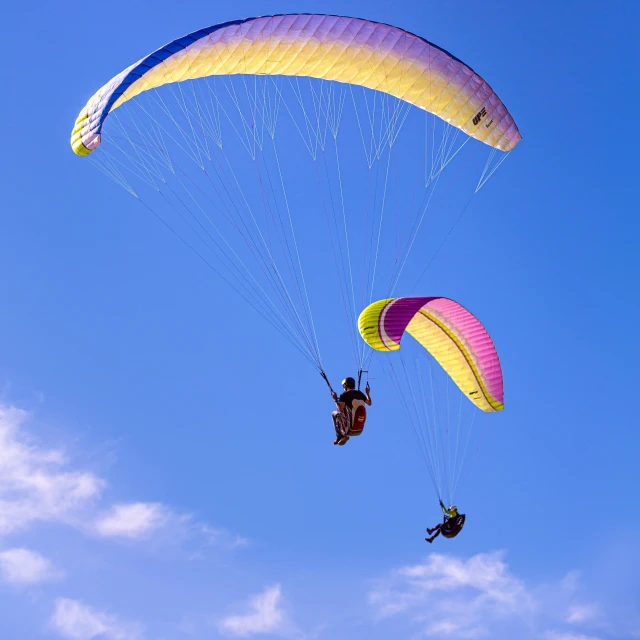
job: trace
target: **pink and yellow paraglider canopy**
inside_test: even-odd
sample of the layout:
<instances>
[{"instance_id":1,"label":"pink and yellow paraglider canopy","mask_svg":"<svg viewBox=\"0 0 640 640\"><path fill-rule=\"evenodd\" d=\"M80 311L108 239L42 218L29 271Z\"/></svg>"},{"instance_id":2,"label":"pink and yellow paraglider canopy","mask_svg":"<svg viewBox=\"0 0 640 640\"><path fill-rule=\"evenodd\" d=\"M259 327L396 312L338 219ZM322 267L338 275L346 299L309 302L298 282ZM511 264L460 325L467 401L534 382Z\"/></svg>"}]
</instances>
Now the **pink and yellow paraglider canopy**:
<instances>
[{"instance_id":1,"label":"pink and yellow paraglider canopy","mask_svg":"<svg viewBox=\"0 0 640 640\"><path fill-rule=\"evenodd\" d=\"M497 352L490 335L476 317L455 301L442 297L409 297L385 299L371 304L361 314L359 320L360 334L367 344L377 351L395 351L400 349L400 343L404 332L408 333L424 347L442 367L465 395L479 408L487 412L501 411L504 407L503 376Z\"/></svg>"}]
</instances>

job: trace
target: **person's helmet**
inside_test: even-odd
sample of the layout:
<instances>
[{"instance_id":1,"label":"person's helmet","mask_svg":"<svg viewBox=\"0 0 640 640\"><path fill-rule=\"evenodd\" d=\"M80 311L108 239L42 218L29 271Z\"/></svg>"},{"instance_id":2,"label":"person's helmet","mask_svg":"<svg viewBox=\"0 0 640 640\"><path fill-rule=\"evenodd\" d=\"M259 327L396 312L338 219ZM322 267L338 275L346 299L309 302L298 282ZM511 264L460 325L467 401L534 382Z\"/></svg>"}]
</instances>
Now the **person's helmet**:
<instances>
[{"instance_id":1,"label":"person's helmet","mask_svg":"<svg viewBox=\"0 0 640 640\"><path fill-rule=\"evenodd\" d=\"M347 377L342 381L342 385L345 386L350 389L355 389L356 383L354 378L352 377Z\"/></svg>"},{"instance_id":2,"label":"person's helmet","mask_svg":"<svg viewBox=\"0 0 640 640\"><path fill-rule=\"evenodd\" d=\"M453 505L452 504L449 508L450 511L453 510L457 511L457 506Z\"/></svg>"}]
</instances>

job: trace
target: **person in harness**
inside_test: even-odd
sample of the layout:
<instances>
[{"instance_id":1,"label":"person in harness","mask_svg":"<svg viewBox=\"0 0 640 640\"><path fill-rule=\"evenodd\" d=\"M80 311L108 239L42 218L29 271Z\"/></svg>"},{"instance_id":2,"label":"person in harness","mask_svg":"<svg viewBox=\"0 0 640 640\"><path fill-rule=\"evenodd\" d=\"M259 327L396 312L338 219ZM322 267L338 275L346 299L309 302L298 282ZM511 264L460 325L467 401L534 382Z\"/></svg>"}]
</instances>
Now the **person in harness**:
<instances>
[{"instance_id":1,"label":"person in harness","mask_svg":"<svg viewBox=\"0 0 640 640\"><path fill-rule=\"evenodd\" d=\"M465 520L465 514L459 514L457 506L453 505L447 509L441 499L440 504L444 514L444 519L442 523L438 523L434 528L427 528L427 532L431 537L424 539L431 544L435 538L442 533L445 538L453 538L462 530Z\"/></svg>"},{"instance_id":2,"label":"person in harness","mask_svg":"<svg viewBox=\"0 0 640 640\"><path fill-rule=\"evenodd\" d=\"M332 391L332 398L336 404L337 410L332 413L332 417L336 435L334 445L344 445L349 439L351 435L359 435L364 425L365 414L363 409L361 416L356 409L356 417L360 419L362 423L360 428L354 428L353 422L354 416L354 402L361 405L363 403L370 407L372 403L370 393L370 387L368 381L365 389L366 395L356 387L355 378L348 377L343 380L342 385L344 390L342 394L338 397L336 393Z\"/></svg>"}]
</instances>

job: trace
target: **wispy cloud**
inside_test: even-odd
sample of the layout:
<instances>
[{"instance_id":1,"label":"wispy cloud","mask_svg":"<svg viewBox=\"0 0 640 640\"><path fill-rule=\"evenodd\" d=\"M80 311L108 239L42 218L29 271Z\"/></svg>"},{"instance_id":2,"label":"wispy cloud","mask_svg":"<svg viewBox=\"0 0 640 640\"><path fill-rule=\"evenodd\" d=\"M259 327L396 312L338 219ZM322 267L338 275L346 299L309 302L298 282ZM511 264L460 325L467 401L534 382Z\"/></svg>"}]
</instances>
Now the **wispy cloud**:
<instances>
[{"instance_id":1,"label":"wispy cloud","mask_svg":"<svg viewBox=\"0 0 640 640\"><path fill-rule=\"evenodd\" d=\"M180 513L159 502L133 502L116 504L101 511L105 480L90 472L76 468L62 449L47 447L37 443L26 430L29 413L17 408L0 404L0 536L17 533L38 522L55 522L67 524L86 533L106 538L134 540L147 540L155 536L161 543L180 544L190 540L202 546L213 546L228 550L248 546L247 539L223 529L200 522L192 514Z\"/></svg>"},{"instance_id":2,"label":"wispy cloud","mask_svg":"<svg viewBox=\"0 0 640 640\"><path fill-rule=\"evenodd\" d=\"M287 626L287 617L282 607L281 585L277 584L266 588L262 593L252 596L248 602L247 611L241 614L231 615L220 620L218 627L222 634L241 637L259 634L274 634L283 631Z\"/></svg>"},{"instance_id":3,"label":"wispy cloud","mask_svg":"<svg viewBox=\"0 0 640 640\"><path fill-rule=\"evenodd\" d=\"M199 525L199 530L208 545L222 547L230 550L249 547L252 541L249 538L234 534L224 529L210 526L206 524Z\"/></svg>"},{"instance_id":4,"label":"wispy cloud","mask_svg":"<svg viewBox=\"0 0 640 640\"><path fill-rule=\"evenodd\" d=\"M0 576L4 582L16 585L30 585L58 579L62 578L62 573L54 568L49 560L37 553L23 548L14 548L0 552Z\"/></svg>"},{"instance_id":5,"label":"wispy cloud","mask_svg":"<svg viewBox=\"0 0 640 640\"><path fill-rule=\"evenodd\" d=\"M468 558L433 553L419 564L399 567L375 582L368 596L376 619L394 619L398 625L415 629L418 635L439 638L453 637L474 638L516 637L520 640L601 640L612 638L633 637L637 630L637 617L628 615L621 619L619 603L594 602L592 597L584 601L585 588L581 583L580 572L570 571L560 580L537 584L528 584L514 573L507 563L503 552L480 553Z\"/></svg>"},{"instance_id":6,"label":"wispy cloud","mask_svg":"<svg viewBox=\"0 0 640 640\"><path fill-rule=\"evenodd\" d=\"M570 605L566 619L566 622L573 624L581 624L594 619L598 616L600 609L599 605L591 603L592 604L574 604Z\"/></svg>"},{"instance_id":7,"label":"wispy cloud","mask_svg":"<svg viewBox=\"0 0 640 640\"><path fill-rule=\"evenodd\" d=\"M440 637L455 634L466 637L479 637L488 633L490 622L497 619L526 618L535 610L536 603L522 581L511 574L501 552L479 554L467 560L439 554L432 554L421 564L403 567L394 571L384 579L379 581L369 595L369 600L379 617L388 617L403 613L408 614L413 621L421 624L425 634Z\"/></svg>"},{"instance_id":8,"label":"wispy cloud","mask_svg":"<svg viewBox=\"0 0 640 640\"><path fill-rule=\"evenodd\" d=\"M586 635L579 633L559 631L547 631L544 636L545 640L601 640L599 636Z\"/></svg>"},{"instance_id":9,"label":"wispy cloud","mask_svg":"<svg viewBox=\"0 0 640 640\"><path fill-rule=\"evenodd\" d=\"M97 610L78 601L70 599L60 598L56 601L54 614L51 619L51 626L59 635L70 640L90 640L97 638L108 640L140 640L143 636L143 630L140 624L123 621L111 614Z\"/></svg>"},{"instance_id":10,"label":"wispy cloud","mask_svg":"<svg viewBox=\"0 0 640 640\"><path fill-rule=\"evenodd\" d=\"M151 503L138 502L134 503L114 505L107 514L98 519L96 523L96 532L105 537L117 537L133 539L139 539L146 538L168 523L171 518L171 510L159 503Z\"/></svg>"},{"instance_id":11,"label":"wispy cloud","mask_svg":"<svg viewBox=\"0 0 640 640\"><path fill-rule=\"evenodd\" d=\"M23 428L29 414L16 408L0 405L0 535L7 534L20 530L35 521L67 521L79 510L98 498L104 486L104 482L92 473L73 469L63 451L40 446L29 438Z\"/></svg>"},{"instance_id":12,"label":"wispy cloud","mask_svg":"<svg viewBox=\"0 0 640 640\"><path fill-rule=\"evenodd\" d=\"M107 511L98 516L93 524L92 531L100 537L133 541L131 542L151 541L154 548L178 545L189 551L191 559L204 557L205 549L213 548L227 552L246 547L250 544L249 540L222 528L212 526L197 520L192 513L179 513L160 503L135 502L114 505Z\"/></svg>"}]
</instances>

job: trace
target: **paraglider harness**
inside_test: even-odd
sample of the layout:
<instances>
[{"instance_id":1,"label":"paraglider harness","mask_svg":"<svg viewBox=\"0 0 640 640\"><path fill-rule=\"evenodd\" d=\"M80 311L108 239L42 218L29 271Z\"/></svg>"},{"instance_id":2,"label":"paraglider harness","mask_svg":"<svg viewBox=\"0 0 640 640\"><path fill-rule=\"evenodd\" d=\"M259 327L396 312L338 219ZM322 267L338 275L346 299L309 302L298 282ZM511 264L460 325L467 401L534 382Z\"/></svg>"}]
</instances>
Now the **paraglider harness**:
<instances>
[{"instance_id":1,"label":"paraglider harness","mask_svg":"<svg viewBox=\"0 0 640 640\"><path fill-rule=\"evenodd\" d=\"M464 526L466 515L458 513L458 515L454 517L449 516L445 511L444 516L444 521L440 528L441 535L446 538L452 538L458 535ZM444 512L444 505L440 499L440 504Z\"/></svg>"},{"instance_id":2,"label":"paraglider harness","mask_svg":"<svg viewBox=\"0 0 640 640\"><path fill-rule=\"evenodd\" d=\"M345 406L344 410L349 418L349 422L350 428L347 434L349 437L361 435L365 425L367 415L365 402L358 399L352 400L352 408ZM327 384L332 394L335 393L325 373L321 368L320 373ZM361 368L358 372L357 389L360 390L361 380L363 371Z\"/></svg>"},{"instance_id":3,"label":"paraglider harness","mask_svg":"<svg viewBox=\"0 0 640 640\"><path fill-rule=\"evenodd\" d=\"M441 535L446 538L452 538L456 536L462 529L464 525L465 521L465 514L460 514L454 518L446 517L444 522L441 526L440 531Z\"/></svg>"}]
</instances>

